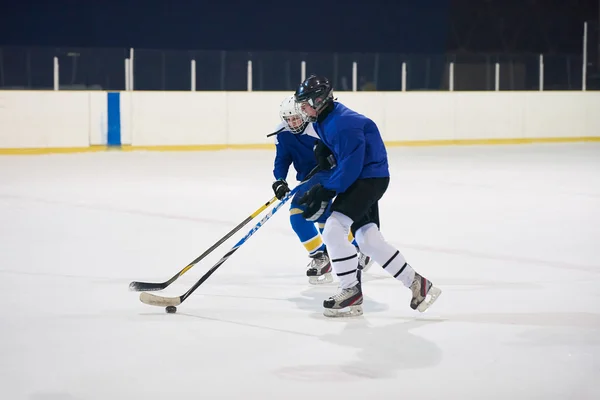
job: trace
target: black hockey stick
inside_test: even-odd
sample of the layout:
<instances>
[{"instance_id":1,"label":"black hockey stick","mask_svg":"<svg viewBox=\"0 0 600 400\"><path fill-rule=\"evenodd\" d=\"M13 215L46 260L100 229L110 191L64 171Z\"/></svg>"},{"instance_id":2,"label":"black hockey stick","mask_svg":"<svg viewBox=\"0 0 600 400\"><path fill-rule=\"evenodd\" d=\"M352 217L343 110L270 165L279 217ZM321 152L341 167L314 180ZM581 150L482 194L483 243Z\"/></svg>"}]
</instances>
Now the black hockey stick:
<instances>
[{"instance_id":1,"label":"black hockey stick","mask_svg":"<svg viewBox=\"0 0 600 400\"><path fill-rule=\"evenodd\" d=\"M271 210L259 223L255 226L235 245L203 276L186 292L182 295L177 297L168 297L158 296L151 293L142 292L140 295L140 301L146 304L150 305L167 307L168 306L176 306L180 304L188 297L205 281L234 253L267 221L272 217L278 209L294 195L296 191L312 177L321 170L317 165L307 176L302 182L291 191L276 205Z\"/></svg>"},{"instance_id":2,"label":"black hockey stick","mask_svg":"<svg viewBox=\"0 0 600 400\"><path fill-rule=\"evenodd\" d=\"M132 291L158 291L163 290L174 282L200 261L212 252L218 247L271 205L278 199L275 196L263 205L214 244L202 254L190 263L167 281L159 283L155 282L144 282L134 281L130 283L129 288ZM305 182L318 172L319 172L319 167L317 166L308 174L304 181Z\"/></svg>"},{"instance_id":3,"label":"black hockey stick","mask_svg":"<svg viewBox=\"0 0 600 400\"><path fill-rule=\"evenodd\" d=\"M283 131L284 129L285 131L285 126L276 131L267 135L266 137L270 137L275 135Z\"/></svg>"},{"instance_id":4,"label":"black hockey stick","mask_svg":"<svg viewBox=\"0 0 600 400\"><path fill-rule=\"evenodd\" d=\"M140 301L149 305L165 307L172 306L178 306L184 301L222 265L234 253L269 219L273 216L278 209L296 192L301 185L300 184L290 192L277 205L272 208L270 212L239 241L206 273L186 292L182 295L177 297L166 297L160 296L150 293L142 292L140 295Z\"/></svg>"},{"instance_id":5,"label":"black hockey stick","mask_svg":"<svg viewBox=\"0 0 600 400\"><path fill-rule=\"evenodd\" d=\"M273 197L229 232L202 254L190 263L184 268L167 281L159 283L153 282L144 282L134 281L129 284L129 289L133 291L156 291L165 289L195 265L218 247L242 228L277 200L277 198Z\"/></svg>"}]
</instances>

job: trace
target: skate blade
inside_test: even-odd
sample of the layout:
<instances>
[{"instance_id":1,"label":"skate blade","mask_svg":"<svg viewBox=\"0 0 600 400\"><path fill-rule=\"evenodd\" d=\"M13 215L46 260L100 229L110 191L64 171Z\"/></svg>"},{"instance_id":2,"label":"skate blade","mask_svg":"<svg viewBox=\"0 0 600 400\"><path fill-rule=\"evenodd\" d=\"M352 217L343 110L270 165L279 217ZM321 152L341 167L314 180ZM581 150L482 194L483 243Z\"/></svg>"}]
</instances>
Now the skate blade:
<instances>
[{"instance_id":1,"label":"skate blade","mask_svg":"<svg viewBox=\"0 0 600 400\"><path fill-rule=\"evenodd\" d=\"M371 258L370 260L362 269L361 268L362 272L366 272L370 269L374 262L373 258L372 260Z\"/></svg>"},{"instance_id":2,"label":"skate blade","mask_svg":"<svg viewBox=\"0 0 600 400\"><path fill-rule=\"evenodd\" d=\"M432 286L427 294L427 295L424 301L420 303L417 307L418 312L423 312L427 310L437 299L442 292L441 289Z\"/></svg>"},{"instance_id":3,"label":"skate blade","mask_svg":"<svg viewBox=\"0 0 600 400\"><path fill-rule=\"evenodd\" d=\"M332 273L326 273L320 276L310 276L309 279L309 284L314 285L321 285L331 283L333 282L333 278L331 274Z\"/></svg>"},{"instance_id":4,"label":"skate blade","mask_svg":"<svg viewBox=\"0 0 600 400\"><path fill-rule=\"evenodd\" d=\"M351 306L340 309L324 309L323 315L327 317L336 318L342 318L355 317L363 315L362 305L354 305L356 306Z\"/></svg>"}]
</instances>

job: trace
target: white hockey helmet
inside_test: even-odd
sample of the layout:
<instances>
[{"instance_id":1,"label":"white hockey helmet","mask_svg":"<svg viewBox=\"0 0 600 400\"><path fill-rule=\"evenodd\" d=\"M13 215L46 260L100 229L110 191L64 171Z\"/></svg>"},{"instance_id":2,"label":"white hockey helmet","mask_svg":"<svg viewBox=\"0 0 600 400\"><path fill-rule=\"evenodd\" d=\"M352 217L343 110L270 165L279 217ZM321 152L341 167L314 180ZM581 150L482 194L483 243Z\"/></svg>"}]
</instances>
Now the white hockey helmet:
<instances>
[{"instance_id":1,"label":"white hockey helmet","mask_svg":"<svg viewBox=\"0 0 600 400\"><path fill-rule=\"evenodd\" d=\"M303 133L308 123L303 120L302 115L298 111L295 104L295 99L294 95L290 95L283 100L280 105L280 109L279 113L282 121L285 125L288 130L295 134Z\"/></svg>"}]
</instances>

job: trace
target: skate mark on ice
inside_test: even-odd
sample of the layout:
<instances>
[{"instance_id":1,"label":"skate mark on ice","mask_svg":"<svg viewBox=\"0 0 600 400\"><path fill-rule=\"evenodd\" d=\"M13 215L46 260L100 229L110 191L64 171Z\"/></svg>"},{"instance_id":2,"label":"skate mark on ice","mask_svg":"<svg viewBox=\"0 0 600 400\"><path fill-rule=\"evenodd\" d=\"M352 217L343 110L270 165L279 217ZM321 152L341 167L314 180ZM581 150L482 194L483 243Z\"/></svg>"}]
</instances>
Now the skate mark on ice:
<instances>
[{"instance_id":1,"label":"skate mark on ice","mask_svg":"<svg viewBox=\"0 0 600 400\"><path fill-rule=\"evenodd\" d=\"M587 329L600 330L600 314L572 311L574 312L535 312L521 313L517 312L505 313L484 312L480 313L472 313L452 314L444 313L444 318L454 322L461 322L481 324L513 325L539 327L559 327L579 329ZM600 344L600 335L598 335L598 340Z\"/></svg>"},{"instance_id":2,"label":"skate mark on ice","mask_svg":"<svg viewBox=\"0 0 600 400\"><path fill-rule=\"evenodd\" d=\"M115 206L99 204L78 203L60 200L46 199L20 195L4 194L0 193L0 198L13 199L21 201L28 201L54 205L68 206L68 207L91 210L98 211L105 211L150 217L191 222L204 223L218 225L229 225L237 223L231 220L197 217L182 215L172 214L134 209L124 208Z\"/></svg>"},{"instance_id":3,"label":"skate mark on ice","mask_svg":"<svg viewBox=\"0 0 600 400\"><path fill-rule=\"evenodd\" d=\"M310 337L320 337L317 335L290 330L272 327L249 323L230 320L225 319L221 318L210 317L181 312L178 311L174 316L180 316L199 319L229 324L232 324L247 327L277 332L299 336Z\"/></svg>"},{"instance_id":4,"label":"skate mark on ice","mask_svg":"<svg viewBox=\"0 0 600 400\"><path fill-rule=\"evenodd\" d=\"M476 252L472 250L444 248L440 247L414 244L398 244L398 248L408 248L428 252L449 254L479 258L503 261L507 261L528 264L532 264L550 267L577 270L600 274L600 265L584 265L562 262L551 261L527 257L523 257Z\"/></svg>"}]
</instances>

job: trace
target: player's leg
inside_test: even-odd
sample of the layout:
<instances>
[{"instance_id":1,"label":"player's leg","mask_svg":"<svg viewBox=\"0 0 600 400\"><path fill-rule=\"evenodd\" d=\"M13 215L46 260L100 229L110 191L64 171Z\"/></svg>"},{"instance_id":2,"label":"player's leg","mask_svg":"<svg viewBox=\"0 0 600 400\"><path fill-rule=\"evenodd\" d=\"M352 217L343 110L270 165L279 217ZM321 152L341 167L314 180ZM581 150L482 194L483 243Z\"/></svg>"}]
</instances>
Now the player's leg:
<instances>
[{"instance_id":1,"label":"player's leg","mask_svg":"<svg viewBox=\"0 0 600 400\"><path fill-rule=\"evenodd\" d=\"M422 312L426 310L437 298L441 294L441 290L433 285L430 281L415 271L399 250L387 242L380 231L378 203L377 202L371 206L369 211L365 217L354 224L351 229L355 232L357 241L362 251L370 256L386 271L396 279L403 283L405 287L409 288L412 293L410 305L412 309L417 309Z\"/></svg>"},{"instance_id":2,"label":"player's leg","mask_svg":"<svg viewBox=\"0 0 600 400\"><path fill-rule=\"evenodd\" d=\"M358 269L363 272L366 272L372 265L374 261L371 257L365 254L361 251L357 241L351 229L349 235L348 239L354 245L358 252Z\"/></svg>"},{"instance_id":3,"label":"player's leg","mask_svg":"<svg viewBox=\"0 0 600 400\"><path fill-rule=\"evenodd\" d=\"M323 242L320 232L312 221L308 221L301 216L305 206L299 204L299 199L314 185L324 179L324 174L319 173L314 176L300 188L292 199L290 210L290 224L301 242L307 251L311 260L308 265L306 270L306 274L309 278L309 283L314 284L320 284L329 283L333 281L331 274L331 264L325 244Z\"/></svg>"},{"instance_id":4,"label":"player's leg","mask_svg":"<svg viewBox=\"0 0 600 400\"><path fill-rule=\"evenodd\" d=\"M327 219L323 233L323 239L327 247L332 263L333 270L340 281L338 293L324 301L325 316L353 316L362 314L362 291L360 281L359 263L357 249L348 239L353 224L357 221L361 221L375 202L380 198L384 191L377 192L372 189L372 179L362 179L356 181L348 190L337 196L333 203L331 216Z\"/></svg>"},{"instance_id":5,"label":"player's leg","mask_svg":"<svg viewBox=\"0 0 600 400\"><path fill-rule=\"evenodd\" d=\"M348 239L354 246L358 252L358 269L363 272L365 272L370 268L374 262L372 258L365 254L361 252L357 242L351 230L348 235ZM326 217L318 220L318 228L321 235L322 235L325 226L325 222L327 218L332 212L322 214Z\"/></svg>"}]
</instances>

